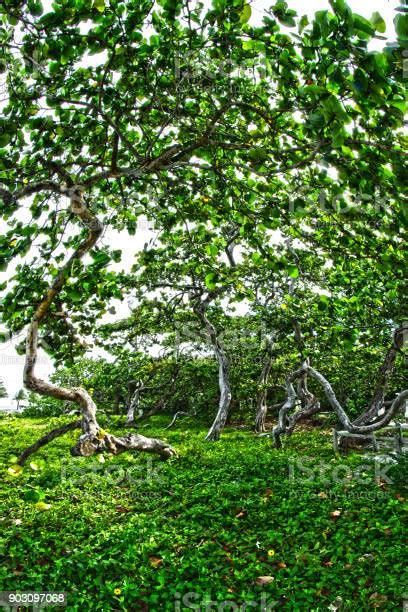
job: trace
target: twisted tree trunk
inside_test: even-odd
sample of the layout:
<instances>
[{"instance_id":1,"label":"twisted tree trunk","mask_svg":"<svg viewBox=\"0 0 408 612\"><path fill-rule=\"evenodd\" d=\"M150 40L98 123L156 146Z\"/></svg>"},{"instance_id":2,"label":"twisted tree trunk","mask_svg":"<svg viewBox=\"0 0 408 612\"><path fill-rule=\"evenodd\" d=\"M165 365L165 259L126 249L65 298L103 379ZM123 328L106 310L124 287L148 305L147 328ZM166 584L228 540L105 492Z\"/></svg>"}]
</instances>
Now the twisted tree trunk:
<instances>
[{"instance_id":1,"label":"twisted tree trunk","mask_svg":"<svg viewBox=\"0 0 408 612\"><path fill-rule=\"evenodd\" d=\"M197 414L195 410L190 411L192 412L184 411L177 411L174 415L170 423L165 428L166 430L172 428L175 424L178 419L182 416L190 416L188 417L195 416Z\"/></svg>"},{"instance_id":2,"label":"twisted tree trunk","mask_svg":"<svg viewBox=\"0 0 408 612\"><path fill-rule=\"evenodd\" d=\"M230 368L228 359L218 338L217 332L214 326L209 320L206 314L206 306L202 303L195 306L194 309L204 326L208 334L214 354L218 362L219 370L219 386L220 394L218 411L213 423L208 432L205 440L210 441L218 441L227 419L232 396L230 382Z\"/></svg>"},{"instance_id":3,"label":"twisted tree trunk","mask_svg":"<svg viewBox=\"0 0 408 612\"><path fill-rule=\"evenodd\" d=\"M145 389L145 385L140 381L136 381L136 385L134 389L128 409L127 413L126 424L127 426L134 425L135 419L135 412L138 408L142 391Z\"/></svg>"},{"instance_id":4,"label":"twisted tree trunk","mask_svg":"<svg viewBox=\"0 0 408 612\"><path fill-rule=\"evenodd\" d=\"M291 419L288 415L289 411L293 408L297 399L297 394L292 383L306 373L316 379L322 386L328 401L344 429L350 433L363 434L374 432L388 425L400 409L408 396L408 390L402 391L392 403L386 412L377 420L367 425L357 425L351 422L348 416L338 401L334 392L330 384L321 373L314 369L305 362L300 368L286 378L287 399L279 414L278 424L274 428L272 434L276 448L281 448L281 434L290 434L293 430ZM296 418L296 413L292 418Z\"/></svg>"},{"instance_id":5,"label":"twisted tree trunk","mask_svg":"<svg viewBox=\"0 0 408 612\"><path fill-rule=\"evenodd\" d=\"M81 428L81 420L77 420L69 423L60 427L54 429L49 432L42 437L33 444L24 450L20 455L17 460L17 464L23 465L29 457L43 446L47 444L54 439L70 431Z\"/></svg>"},{"instance_id":6,"label":"twisted tree trunk","mask_svg":"<svg viewBox=\"0 0 408 612\"><path fill-rule=\"evenodd\" d=\"M168 399L173 395L177 378L178 371L174 370L170 380L158 386L146 386L146 384L141 381L136 381L133 393L127 414L126 426L134 426L138 422L146 420L157 413L162 411L166 408ZM139 406L142 392L149 390L159 390L167 386L169 387L150 409L145 412L139 408L137 418L135 418L135 412L138 407Z\"/></svg>"},{"instance_id":7,"label":"twisted tree trunk","mask_svg":"<svg viewBox=\"0 0 408 612\"><path fill-rule=\"evenodd\" d=\"M258 386L259 390L257 394L257 411L255 421L255 432L260 433L265 432L265 421L268 409L267 402L267 387L269 376L273 361L273 339L267 338L266 355L262 371L259 379Z\"/></svg>"},{"instance_id":8,"label":"twisted tree trunk","mask_svg":"<svg viewBox=\"0 0 408 612\"><path fill-rule=\"evenodd\" d=\"M364 425L370 423L373 418L377 417L385 402L385 396L391 376L394 370L397 355L401 350L404 344L404 335L408 330L408 324L404 323L403 325L394 331L392 345L387 352L384 361L379 370L377 382L371 403L368 409L353 422L354 425Z\"/></svg>"},{"instance_id":9,"label":"twisted tree trunk","mask_svg":"<svg viewBox=\"0 0 408 612\"><path fill-rule=\"evenodd\" d=\"M154 439L150 439L132 434L122 437L117 437L104 432L97 423L96 416L96 406L91 396L85 389L79 388L70 389L56 386L40 379L35 376L35 366L37 359L39 327L48 314L51 305L60 292L64 285L74 261L82 259L97 242L103 231L103 225L88 209L82 196L83 190L79 185L74 187L61 189L60 194L66 193L70 198L70 211L79 217L88 230L87 236L62 267L43 300L37 308L32 318L27 335L26 348L26 357L24 371L24 385L30 390L40 394L75 403L80 407L82 414L82 429L83 433L71 451L73 455L88 456L104 450L114 453L118 453L127 450L136 450L157 453L163 457L170 457L176 453L167 443ZM52 439L65 432L53 436Z\"/></svg>"}]
</instances>

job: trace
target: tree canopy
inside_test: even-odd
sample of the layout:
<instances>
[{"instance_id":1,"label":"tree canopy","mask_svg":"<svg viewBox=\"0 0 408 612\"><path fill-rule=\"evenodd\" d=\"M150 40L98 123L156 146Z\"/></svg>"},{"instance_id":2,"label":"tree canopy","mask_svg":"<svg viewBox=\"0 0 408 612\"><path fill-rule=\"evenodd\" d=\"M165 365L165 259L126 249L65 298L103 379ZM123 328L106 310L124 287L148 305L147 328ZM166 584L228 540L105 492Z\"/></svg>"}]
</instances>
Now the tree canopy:
<instances>
[{"instance_id":1,"label":"tree canopy","mask_svg":"<svg viewBox=\"0 0 408 612\"><path fill-rule=\"evenodd\" d=\"M152 313L151 294L166 305L168 326L179 316L196 317L210 339L219 367L221 402L211 439L217 439L231 399L229 361L217 330L217 319L223 311L228 315L242 302L248 311L268 313L268 333L298 321L308 334L321 340L303 346L302 358L329 345L355 346L359 339L388 338L406 317L404 241L407 237L407 210L403 192L406 173L405 99L403 53L406 43L406 12L396 13L396 40L381 51L371 51L370 43L384 33L384 20L375 12L370 20L352 12L343 0L330 0L331 10L319 10L311 22L278 0L257 24L248 2L215 0L208 9L200 2L91 0L58 0L46 11L39 0L2 3L0 29L3 96L0 124L0 182L1 212L6 228L0 242L2 270L14 261L14 268L3 286L2 321L13 333L28 327L25 385L36 392L79 404L85 415L85 433L75 452L88 455L104 445L124 449L130 444L99 435L95 403L84 388L67 389L39 380L34 373L39 343L60 363L71 363L86 350L86 338L98 335L98 320L118 301L131 297ZM109 236L115 232L131 241L142 217L148 217L157 232L156 244L146 244L132 266L121 260L121 250L109 247Z\"/></svg>"}]
</instances>

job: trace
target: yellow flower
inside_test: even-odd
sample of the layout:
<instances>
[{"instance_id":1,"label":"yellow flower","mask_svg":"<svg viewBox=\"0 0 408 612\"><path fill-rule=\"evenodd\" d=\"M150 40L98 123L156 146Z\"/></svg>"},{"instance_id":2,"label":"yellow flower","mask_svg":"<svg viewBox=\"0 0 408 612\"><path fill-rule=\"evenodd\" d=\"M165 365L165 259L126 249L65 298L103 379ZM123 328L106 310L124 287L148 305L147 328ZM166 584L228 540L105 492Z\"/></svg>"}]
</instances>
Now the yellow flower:
<instances>
[{"instance_id":1,"label":"yellow flower","mask_svg":"<svg viewBox=\"0 0 408 612\"><path fill-rule=\"evenodd\" d=\"M275 555L275 551L272 549L268 550L268 553L267 553L269 557L271 557Z\"/></svg>"},{"instance_id":2,"label":"yellow flower","mask_svg":"<svg viewBox=\"0 0 408 612\"><path fill-rule=\"evenodd\" d=\"M116 595L120 595L121 593L121 589L119 588L115 588L114 590L114 594Z\"/></svg>"}]
</instances>

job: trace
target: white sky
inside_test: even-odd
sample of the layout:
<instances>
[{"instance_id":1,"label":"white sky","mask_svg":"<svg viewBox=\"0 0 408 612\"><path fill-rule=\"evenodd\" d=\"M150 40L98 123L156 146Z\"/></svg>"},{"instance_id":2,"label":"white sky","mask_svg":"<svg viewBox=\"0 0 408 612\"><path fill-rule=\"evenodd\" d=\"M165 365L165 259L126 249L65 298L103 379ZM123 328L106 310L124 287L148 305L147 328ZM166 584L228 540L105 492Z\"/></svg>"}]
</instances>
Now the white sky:
<instances>
[{"instance_id":1,"label":"white sky","mask_svg":"<svg viewBox=\"0 0 408 612\"><path fill-rule=\"evenodd\" d=\"M5 343L0 343L0 379L4 382L10 398L0 399L0 407L7 407L12 405L11 399L22 386L22 374L24 362L24 357L18 356L14 347L17 342L13 339ZM378 11L386 21L387 29L384 35L393 40L394 35L393 18L395 14L395 9L400 3L396 0L372 0L368 2L364 0L348 0L349 5L353 11L369 18L373 12ZM104 237L104 242L108 244L110 248L120 248L122 252L122 262L133 261L134 253L142 248L145 242L149 241L153 233L141 227L136 231L136 235L123 240L123 235L115 234ZM328 0L288 0L289 8L295 9L299 15L306 14L311 17L318 10L331 10ZM40 353L36 372L39 377L47 378L53 369L52 362L44 353ZM262 17L263 10L269 7L273 4L272 0L252 0L253 21L259 21ZM379 40L371 43L371 49L381 49L386 41ZM42 2L45 9L49 9L52 1L46 0ZM0 274L0 283L5 276ZM7 276L11 273L9 269ZM121 311L120 316L125 313Z\"/></svg>"}]
</instances>

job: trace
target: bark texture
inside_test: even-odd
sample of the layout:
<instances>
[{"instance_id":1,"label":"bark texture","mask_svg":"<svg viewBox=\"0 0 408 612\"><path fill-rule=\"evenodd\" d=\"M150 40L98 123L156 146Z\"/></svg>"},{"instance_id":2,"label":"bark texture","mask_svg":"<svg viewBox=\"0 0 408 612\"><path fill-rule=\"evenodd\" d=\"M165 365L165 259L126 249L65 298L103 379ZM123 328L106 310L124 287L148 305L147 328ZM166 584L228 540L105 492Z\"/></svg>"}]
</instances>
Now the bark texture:
<instances>
[{"instance_id":1,"label":"bark texture","mask_svg":"<svg viewBox=\"0 0 408 612\"><path fill-rule=\"evenodd\" d=\"M272 432L274 443L277 448L281 448L281 434L290 434L293 430L294 426L299 419L296 414L290 416L289 413L294 407L298 397L293 383L304 375L308 374L320 383L331 407L336 415L344 430L350 433L357 434L368 434L376 431L388 425L402 407L408 396L408 390L402 391L385 411L383 415L367 425L357 425L355 421L351 422L348 416L338 401L333 389L330 384L321 373L314 369L305 362L300 368L287 377L286 382L287 398L279 413L278 423L275 427ZM318 411L312 404L308 410Z\"/></svg>"},{"instance_id":2,"label":"bark texture","mask_svg":"<svg viewBox=\"0 0 408 612\"><path fill-rule=\"evenodd\" d=\"M267 386L273 361L273 340L269 338L267 339L266 354L258 385L259 389L257 396L257 411L255 421L255 432L260 433L265 432L265 421L268 409L267 400Z\"/></svg>"},{"instance_id":3,"label":"bark texture","mask_svg":"<svg viewBox=\"0 0 408 612\"><path fill-rule=\"evenodd\" d=\"M144 384L140 381L136 381L134 389L128 409L127 413L126 422L127 426L133 425L135 421L135 413L139 406L141 394L145 388Z\"/></svg>"},{"instance_id":4,"label":"bark texture","mask_svg":"<svg viewBox=\"0 0 408 612\"><path fill-rule=\"evenodd\" d=\"M75 403L81 408L82 420L81 424L83 433L72 450L72 454L86 456L105 450L116 453L126 450L135 450L158 453L161 457L169 457L176 453L167 443L154 439L150 439L132 434L122 437L115 437L103 431L98 424L96 418L96 405L89 393L84 388L65 388L54 385L35 377L35 367L37 359L39 327L46 317L53 302L61 290L68 276L74 261L82 259L97 242L103 231L103 225L88 209L83 198L83 189L80 185L75 187L61 189L59 193L66 193L70 199L70 211L77 216L88 230L87 235L79 246L67 260L60 270L45 297L37 308L33 316L28 330L26 344L26 357L24 371L24 383L26 388L41 395L53 397L61 400ZM38 448L50 440L66 432L54 430L52 437L40 444Z\"/></svg>"},{"instance_id":5,"label":"bark texture","mask_svg":"<svg viewBox=\"0 0 408 612\"><path fill-rule=\"evenodd\" d=\"M18 458L17 464L24 465L29 456L38 451L42 447L49 443L54 439L70 431L81 428L81 420L77 420L55 429L51 431L46 434L41 438L22 452Z\"/></svg>"},{"instance_id":6,"label":"bark texture","mask_svg":"<svg viewBox=\"0 0 408 612\"><path fill-rule=\"evenodd\" d=\"M394 331L392 344L387 352L383 363L380 368L375 389L372 400L368 409L354 421L354 425L363 425L368 424L374 418L378 416L385 403L385 397L391 376L394 370L396 359L398 354L403 348L405 335L408 331L408 323L404 323L403 325Z\"/></svg>"},{"instance_id":7,"label":"bark texture","mask_svg":"<svg viewBox=\"0 0 408 612\"><path fill-rule=\"evenodd\" d=\"M172 428L175 424L178 419L183 416L196 416L196 411L189 412L187 411L177 411L174 415L171 421L168 426L166 426L165 430Z\"/></svg>"},{"instance_id":8,"label":"bark texture","mask_svg":"<svg viewBox=\"0 0 408 612\"><path fill-rule=\"evenodd\" d=\"M206 306L202 304L195 305L194 309L204 326L208 334L212 347L213 351L218 363L219 375L218 374L220 392L219 405L217 413L213 423L210 428L205 439L208 441L219 441L221 433L226 423L232 396L230 382L230 367L228 359L222 346L219 340L217 332L214 326L209 320L206 313Z\"/></svg>"}]
</instances>

